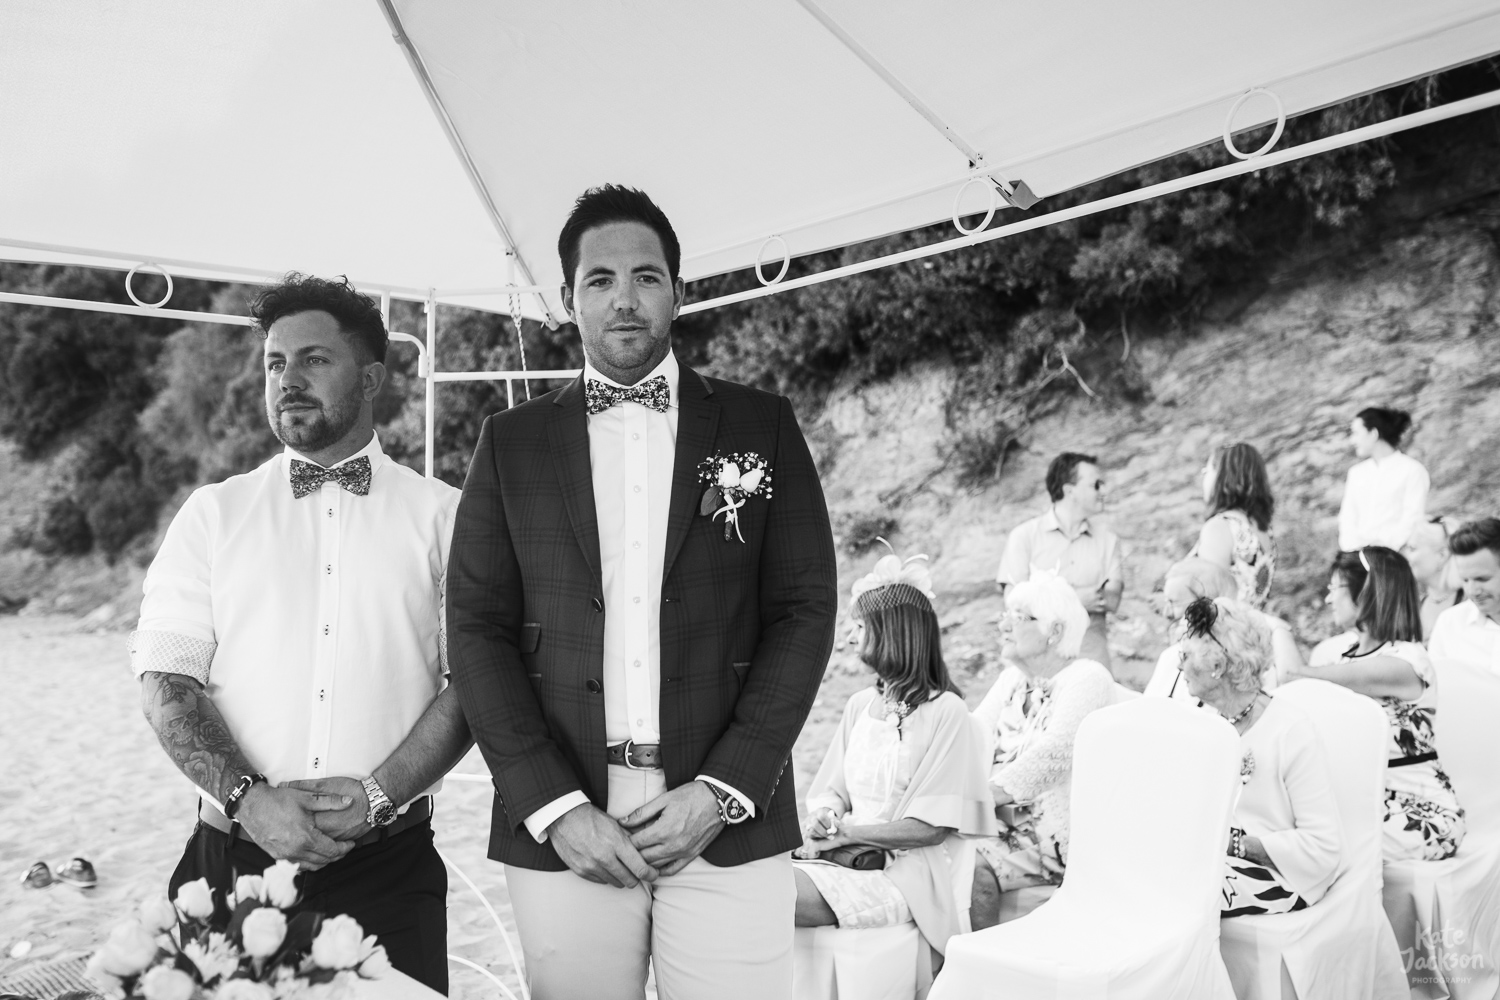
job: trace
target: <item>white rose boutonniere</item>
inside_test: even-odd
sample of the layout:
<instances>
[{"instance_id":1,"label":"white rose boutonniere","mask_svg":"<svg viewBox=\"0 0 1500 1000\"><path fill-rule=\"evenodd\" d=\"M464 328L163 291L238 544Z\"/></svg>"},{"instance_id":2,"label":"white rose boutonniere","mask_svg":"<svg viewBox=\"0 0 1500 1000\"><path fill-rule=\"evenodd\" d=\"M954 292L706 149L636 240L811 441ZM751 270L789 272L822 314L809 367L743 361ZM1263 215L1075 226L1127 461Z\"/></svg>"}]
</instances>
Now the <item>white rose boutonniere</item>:
<instances>
[{"instance_id":1,"label":"white rose boutonniere","mask_svg":"<svg viewBox=\"0 0 1500 1000\"><path fill-rule=\"evenodd\" d=\"M739 511L751 497L772 498L771 470L765 459L753 452L717 454L701 461L699 468L699 480L708 486L700 503L700 516L725 517L724 534L725 541L729 540L732 532L743 543L744 539L740 530Z\"/></svg>"}]
</instances>

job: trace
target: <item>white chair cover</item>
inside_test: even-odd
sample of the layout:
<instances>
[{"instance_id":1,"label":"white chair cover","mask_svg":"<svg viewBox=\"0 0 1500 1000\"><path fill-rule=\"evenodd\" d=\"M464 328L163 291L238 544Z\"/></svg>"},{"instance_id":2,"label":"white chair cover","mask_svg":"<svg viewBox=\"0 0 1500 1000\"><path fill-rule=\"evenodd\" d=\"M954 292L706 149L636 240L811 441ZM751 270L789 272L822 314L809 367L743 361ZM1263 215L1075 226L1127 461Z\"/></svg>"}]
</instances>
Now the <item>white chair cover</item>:
<instances>
[{"instance_id":1,"label":"white chair cover","mask_svg":"<svg viewBox=\"0 0 1500 1000\"><path fill-rule=\"evenodd\" d=\"M1385 863L1383 902L1395 934L1413 998L1494 1000L1500 996L1500 676L1455 661L1436 661L1437 685L1436 747L1466 815L1467 834L1456 856L1440 862L1412 861Z\"/></svg>"},{"instance_id":2,"label":"white chair cover","mask_svg":"<svg viewBox=\"0 0 1500 1000\"><path fill-rule=\"evenodd\" d=\"M1024 918L950 940L946 962L933 987L930 1000L1065 998L1072 1000L1228 1000L1233 994L1218 951L1218 916L1223 850L1238 786L1239 743L1227 722L1170 700L1141 698L1095 711L1081 724L1075 744L1071 806L1071 844L1065 880L1052 899Z\"/></svg>"},{"instance_id":3,"label":"white chair cover","mask_svg":"<svg viewBox=\"0 0 1500 1000\"><path fill-rule=\"evenodd\" d=\"M1119 704L1127 702L1136 698L1141 697L1142 693L1117 682L1115 684L1115 696L1114 703Z\"/></svg>"},{"instance_id":4,"label":"white chair cover","mask_svg":"<svg viewBox=\"0 0 1500 1000\"><path fill-rule=\"evenodd\" d=\"M931 981L930 951L914 923L909 921L896 926L853 930L830 927L798 927L794 936L793 1000L912 1000L925 992Z\"/></svg>"},{"instance_id":5,"label":"white chair cover","mask_svg":"<svg viewBox=\"0 0 1500 1000\"><path fill-rule=\"evenodd\" d=\"M1278 1000L1285 996L1325 1000L1368 1000L1371 996L1401 1000L1407 991L1394 941L1380 905L1382 806L1388 733L1386 715L1374 700L1324 680L1299 680L1278 689L1274 696L1293 703L1314 720L1328 762L1331 783L1338 799L1343 845L1342 870L1321 901L1299 912L1232 917L1221 921L1220 940L1224 960L1238 1000Z\"/></svg>"}]
</instances>

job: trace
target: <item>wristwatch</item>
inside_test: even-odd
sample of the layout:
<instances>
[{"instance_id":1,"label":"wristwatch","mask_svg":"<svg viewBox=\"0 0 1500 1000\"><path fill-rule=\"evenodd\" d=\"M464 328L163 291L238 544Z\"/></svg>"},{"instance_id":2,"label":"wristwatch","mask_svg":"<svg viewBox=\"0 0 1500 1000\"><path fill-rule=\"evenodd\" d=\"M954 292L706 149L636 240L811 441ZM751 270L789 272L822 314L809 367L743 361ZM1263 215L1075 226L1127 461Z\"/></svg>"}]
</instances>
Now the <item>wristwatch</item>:
<instances>
[{"instance_id":1,"label":"wristwatch","mask_svg":"<svg viewBox=\"0 0 1500 1000\"><path fill-rule=\"evenodd\" d=\"M362 783L368 802L368 809L366 821L371 827L385 827L393 823L397 817L397 807L389 798L372 775L364 779Z\"/></svg>"},{"instance_id":2,"label":"wristwatch","mask_svg":"<svg viewBox=\"0 0 1500 1000\"><path fill-rule=\"evenodd\" d=\"M749 819L749 814L739 799L717 785L709 782L705 782L716 798L721 821L728 825L734 825Z\"/></svg>"},{"instance_id":3,"label":"wristwatch","mask_svg":"<svg viewBox=\"0 0 1500 1000\"><path fill-rule=\"evenodd\" d=\"M243 775L226 797L223 808L224 815L233 822L244 797L254 784L269 781L264 775L259 773Z\"/></svg>"}]
</instances>

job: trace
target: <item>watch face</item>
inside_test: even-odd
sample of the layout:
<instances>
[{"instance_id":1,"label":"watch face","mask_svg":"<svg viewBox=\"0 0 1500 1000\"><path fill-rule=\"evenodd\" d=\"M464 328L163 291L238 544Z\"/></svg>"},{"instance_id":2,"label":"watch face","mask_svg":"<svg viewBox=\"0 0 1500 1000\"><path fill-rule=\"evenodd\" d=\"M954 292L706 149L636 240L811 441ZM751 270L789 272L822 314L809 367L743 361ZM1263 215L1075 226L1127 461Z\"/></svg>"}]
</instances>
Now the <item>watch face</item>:
<instances>
[{"instance_id":1,"label":"watch face","mask_svg":"<svg viewBox=\"0 0 1500 1000\"><path fill-rule=\"evenodd\" d=\"M373 812L374 826L386 826L395 821L397 813L397 808L392 802L386 802L376 806Z\"/></svg>"}]
</instances>

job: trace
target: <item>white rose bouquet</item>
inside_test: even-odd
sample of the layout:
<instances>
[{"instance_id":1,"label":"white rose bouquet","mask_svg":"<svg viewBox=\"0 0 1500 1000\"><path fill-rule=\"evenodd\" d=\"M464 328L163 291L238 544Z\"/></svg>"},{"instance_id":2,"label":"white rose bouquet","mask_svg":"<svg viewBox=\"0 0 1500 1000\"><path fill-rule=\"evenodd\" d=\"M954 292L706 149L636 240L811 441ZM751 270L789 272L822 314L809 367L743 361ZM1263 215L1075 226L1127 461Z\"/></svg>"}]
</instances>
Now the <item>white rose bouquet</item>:
<instances>
[{"instance_id":1,"label":"white rose bouquet","mask_svg":"<svg viewBox=\"0 0 1500 1000\"><path fill-rule=\"evenodd\" d=\"M160 897L143 902L136 916L119 924L88 964L88 974L110 1000L340 1000L357 978L379 978L391 968L384 949L350 917L303 912L289 916L285 911L297 904L296 865L280 860L261 875L240 876L233 892L219 905L204 878L182 886L175 901Z\"/></svg>"}]
</instances>

